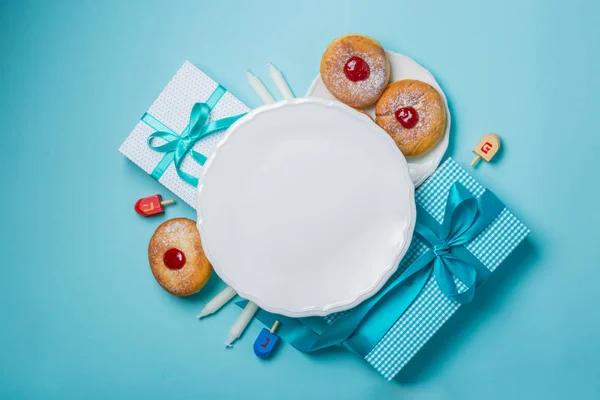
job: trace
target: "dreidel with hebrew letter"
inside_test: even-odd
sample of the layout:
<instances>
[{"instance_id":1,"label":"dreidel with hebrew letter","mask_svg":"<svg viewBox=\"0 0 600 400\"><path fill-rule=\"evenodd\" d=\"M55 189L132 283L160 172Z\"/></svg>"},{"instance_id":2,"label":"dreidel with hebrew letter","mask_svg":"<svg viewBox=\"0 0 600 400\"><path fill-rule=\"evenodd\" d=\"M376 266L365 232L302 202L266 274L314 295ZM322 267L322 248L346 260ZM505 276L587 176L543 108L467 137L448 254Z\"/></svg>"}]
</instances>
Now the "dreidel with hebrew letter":
<instances>
[{"instance_id":1,"label":"dreidel with hebrew letter","mask_svg":"<svg viewBox=\"0 0 600 400\"><path fill-rule=\"evenodd\" d=\"M139 199L135 204L134 209L139 215L145 216L149 216L164 212L164 206L169 205L174 203L174 200L162 200L162 196L158 195L149 196L144 198Z\"/></svg>"},{"instance_id":2,"label":"dreidel with hebrew letter","mask_svg":"<svg viewBox=\"0 0 600 400\"><path fill-rule=\"evenodd\" d=\"M473 168L482 158L488 163L496 154L500 147L500 141L499 137L495 134L490 133L484 136L473 150L476 156L470 164Z\"/></svg>"},{"instance_id":3,"label":"dreidel with hebrew letter","mask_svg":"<svg viewBox=\"0 0 600 400\"><path fill-rule=\"evenodd\" d=\"M265 328L262 329L254 343L253 349L256 356L260 358L268 358L272 352L279 340L279 337L274 333L277 328L279 324L279 321L275 321L275 322L271 329L269 330Z\"/></svg>"}]
</instances>

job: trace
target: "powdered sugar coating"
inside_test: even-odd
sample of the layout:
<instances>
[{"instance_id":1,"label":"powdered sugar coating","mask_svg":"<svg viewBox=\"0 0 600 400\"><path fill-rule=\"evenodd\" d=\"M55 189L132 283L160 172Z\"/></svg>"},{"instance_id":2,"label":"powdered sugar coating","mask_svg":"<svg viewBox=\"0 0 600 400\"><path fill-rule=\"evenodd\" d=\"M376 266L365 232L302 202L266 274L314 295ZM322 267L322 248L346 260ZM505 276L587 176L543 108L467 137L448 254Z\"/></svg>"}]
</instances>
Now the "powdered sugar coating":
<instances>
[{"instance_id":1,"label":"powdered sugar coating","mask_svg":"<svg viewBox=\"0 0 600 400\"><path fill-rule=\"evenodd\" d=\"M425 82L407 79L392 83L382 95L376 106L376 121L394 140L405 156L417 156L423 154L435 145L443 135L446 127L446 112L443 100L437 90ZM402 107L412 107L417 111L419 120L413 128L404 128L393 114Z\"/></svg>"},{"instance_id":2,"label":"powdered sugar coating","mask_svg":"<svg viewBox=\"0 0 600 400\"><path fill-rule=\"evenodd\" d=\"M170 293L179 296L187 296L197 292L207 282L213 270L204 253L197 228L194 221L184 218L176 218L164 222L156 230L150 241L148 249L148 258L153 275L161 286ZM172 248L176 248L183 252L186 258L186 264L180 269L169 269L164 263L163 259L165 252Z\"/></svg>"},{"instance_id":3,"label":"powdered sugar coating","mask_svg":"<svg viewBox=\"0 0 600 400\"><path fill-rule=\"evenodd\" d=\"M384 49L373 39L359 35L348 35L337 39L331 43L325 52L321 61L321 76L326 87L337 99L353 107L365 107L377 101L387 84L390 72L389 64ZM347 78L344 72L344 68L349 59L355 56L360 57L368 64L370 71L368 78L354 82Z\"/></svg>"}]
</instances>

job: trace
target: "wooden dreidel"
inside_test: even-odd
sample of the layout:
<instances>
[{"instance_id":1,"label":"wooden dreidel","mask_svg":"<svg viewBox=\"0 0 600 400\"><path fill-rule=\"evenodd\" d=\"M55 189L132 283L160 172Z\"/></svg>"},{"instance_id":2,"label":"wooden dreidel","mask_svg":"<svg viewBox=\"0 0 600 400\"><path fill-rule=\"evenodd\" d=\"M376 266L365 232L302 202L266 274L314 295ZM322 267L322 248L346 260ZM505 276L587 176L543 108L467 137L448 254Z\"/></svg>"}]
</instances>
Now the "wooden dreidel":
<instances>
[{"instance_id":1,"label":"wooden dreidel","mask_svg":"<svg viewBox=\"0 0 600 400\"><path fill-rule=\"evenodd\" d=\"M279 337L274 333L278 326L280 321L275 321L275 322L271 329L269 330L265 328L262 329L254 343L253 348L255 355L260 358L268 358L271 354L277 343L278 343Z\"/></svg>"},{"instance_id":2,"label":"wooden dreidel","mask_svg":"<svg viewBox=\"0 0 600 400\"><path fill-rule=\"evenodd\" d=\"M164 206L169 205L174 203L174 200L162 200L161 196L157 194L157 195L150 196L143 198L139 199L135 204L134 208L136 212L140 215L145 216L149 216L164 212Z\"/></svg>"},{"instance_id":3,"label":"wooden dreidel","mask_svg":"<svg viewBox=\"0 0 600 400\"><path fill-rule=\"evenodd\" d=\"M500 148L500 141L499 137L495 134L490 133L484 136L473 150L476 156L470 164L473 168L479 161L482 157L487 163L491 160Z\"/></svg>"}]
</instances>

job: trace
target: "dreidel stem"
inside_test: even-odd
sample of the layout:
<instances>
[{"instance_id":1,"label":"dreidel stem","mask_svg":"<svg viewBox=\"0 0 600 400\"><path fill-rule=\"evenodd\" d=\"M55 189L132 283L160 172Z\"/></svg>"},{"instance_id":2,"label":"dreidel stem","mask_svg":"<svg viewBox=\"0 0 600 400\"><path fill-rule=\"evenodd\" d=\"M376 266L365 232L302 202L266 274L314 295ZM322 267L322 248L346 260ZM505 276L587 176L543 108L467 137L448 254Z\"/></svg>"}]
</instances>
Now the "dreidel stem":
<instances>
[{"instance_id":1,"label":"dreidel stem","mask_svg":"<svg viewBox=\"0 0 600 400\"><path fill-rule=\"evenodd\" d=\"M478 155L477 155L470 164L473 168L481 159L482 158Z\"/></svg>"},{"instance_id":2,"label":"dreidel stem","mask_svg":"<svg viewBox=\"0 0 600 400\"><path fill-rule=\"evenodd\" d=\"M270 330L271 333L274 333L276 330L279 324L279 322L277 319Z\"/></svg>"}]
</instances>

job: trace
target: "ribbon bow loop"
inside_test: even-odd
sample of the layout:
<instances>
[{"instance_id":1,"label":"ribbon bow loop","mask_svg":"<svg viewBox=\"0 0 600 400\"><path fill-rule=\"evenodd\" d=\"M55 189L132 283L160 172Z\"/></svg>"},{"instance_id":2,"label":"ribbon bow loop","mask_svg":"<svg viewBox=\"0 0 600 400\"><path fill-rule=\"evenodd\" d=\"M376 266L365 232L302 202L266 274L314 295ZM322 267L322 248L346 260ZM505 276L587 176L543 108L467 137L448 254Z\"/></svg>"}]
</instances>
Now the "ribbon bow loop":
<instances>
[{"instance_id":1,"label":"ribbon bow loop","mask_svg":"<svg viewBox=\"0 0 600 400\"><path fill-rule=\"evenodd\" d=\"M205 103L195 103L192 109L190 116L190 127L189 138L192 140L196 140L202 136L203 130L205 127L210 115L211 109L209 105Z\"/></svg>"},{"instance_id":2,"label":"ribbon bow loop","mask_svg":"<svg viewBox=\"0 0 600 400\"><path fill-rule=\"evenodd\" d=\"M477 201L463 186L453 185L449 194L443 222L441 228L441 237L451 246L457 246L466 243L472 239L477 233L466 234L478 216L478 206Z\"/></svg>"},{"instance_id":3,"label":"ribbon bow loop","mask_svg":"<svg viewBox=\"0 0 600 400\"><path fill-rule=\"evenodd\" d=\"M156 131L149 136L147 140L148 146L153 150L159 152L169 152L174 150L179 142L180 136L170 132L162 131ZM166 143L159 145L152 144L155 139L161 139Z\"/></svg>"}]
</instances>

